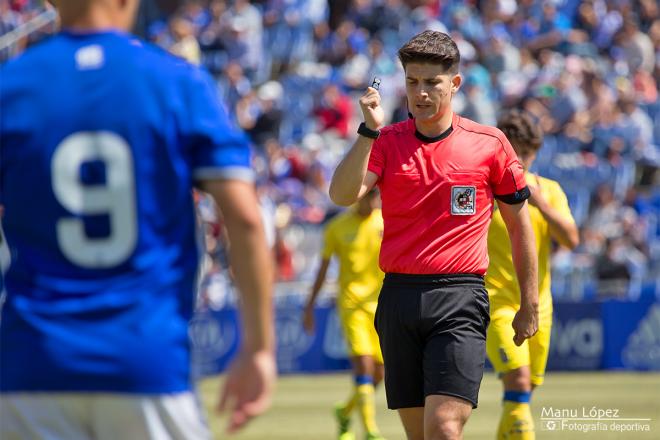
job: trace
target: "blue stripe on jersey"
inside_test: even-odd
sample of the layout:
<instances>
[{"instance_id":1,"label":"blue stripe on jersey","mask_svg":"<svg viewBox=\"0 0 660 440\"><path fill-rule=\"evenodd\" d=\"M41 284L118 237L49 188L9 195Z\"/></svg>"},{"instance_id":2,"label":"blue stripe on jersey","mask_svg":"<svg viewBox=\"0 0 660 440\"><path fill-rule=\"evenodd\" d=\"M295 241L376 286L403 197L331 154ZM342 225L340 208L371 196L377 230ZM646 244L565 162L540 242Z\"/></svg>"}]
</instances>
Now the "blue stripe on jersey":
<instances>
[{"instance_id":1,"label":"blue stripe on jersey","mask_svg":"<svg viewBox=\"0 0 660 440\"><path fill-rule=\"evenodd\" d=\"M76 34L63 32L29 49L24 55L4 65L0 85L0 198L5 206L4 228L12 262L4 278L7 295L0 326L0 391L104 391L138 393L166 393L189 389L189 351L186 325L191 315L198 258L191 190L195 172L206 170L200 178L251 178L250 155L245 136L232 126L218 98L217 88L208 74L154 47L141 43L130 36L115 32Z\"/></svg>"}]
</instances>

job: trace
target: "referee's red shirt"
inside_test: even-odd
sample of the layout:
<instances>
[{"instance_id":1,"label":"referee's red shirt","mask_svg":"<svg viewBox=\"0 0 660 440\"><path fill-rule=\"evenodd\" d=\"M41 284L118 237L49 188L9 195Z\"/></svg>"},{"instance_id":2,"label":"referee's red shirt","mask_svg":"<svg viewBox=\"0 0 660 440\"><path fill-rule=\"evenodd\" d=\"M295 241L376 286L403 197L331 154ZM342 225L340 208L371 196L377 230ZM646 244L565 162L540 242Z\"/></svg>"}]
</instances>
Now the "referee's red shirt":
<instances>
[{"instance_id":1,"label":"referee's red shirt","mask_svg":"<svg viewBox=\"0 0 660 440\"><path fill-rule=\"evenodd\" d=\"M496 128L482 125L454 114L450 135L438 140L427 138L417 132L412 119L385 127L373 145L367 169L378 175L383 207L384 231L380 257L380 268L387 273L432 274L470 273L485 275L488 266L487 235L495 197L510 203L522 202L528 195L523 170L513 149L503 133Z\"/></svg>"}]
</instances>

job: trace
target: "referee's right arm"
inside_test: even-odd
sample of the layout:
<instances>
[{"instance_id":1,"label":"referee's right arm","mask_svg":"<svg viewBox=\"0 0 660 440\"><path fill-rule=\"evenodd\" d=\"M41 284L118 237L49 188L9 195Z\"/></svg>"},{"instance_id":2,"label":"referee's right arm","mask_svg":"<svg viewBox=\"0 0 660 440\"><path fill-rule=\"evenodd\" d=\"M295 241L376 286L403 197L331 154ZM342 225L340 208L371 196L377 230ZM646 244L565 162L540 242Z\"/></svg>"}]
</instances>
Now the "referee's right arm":
<instances>
[{"instance_id":1,"label":"referee's right arm","mask_svg":"<svg viewBox=\"0 0 660 440\"><path fill-rule=\"evenodd\" d=\"M356 141L337 167L330 183L329 194L332 201L341 206L348 206L354 203L370 191L378 180L378 176L367 169L372 145L376 139L360 135ZM359 101L364 117L366 127L374 132L382 127L384 119L384 112L380 104L380 95L376 89L369 87Z\"/></svg>"}]
</instances>

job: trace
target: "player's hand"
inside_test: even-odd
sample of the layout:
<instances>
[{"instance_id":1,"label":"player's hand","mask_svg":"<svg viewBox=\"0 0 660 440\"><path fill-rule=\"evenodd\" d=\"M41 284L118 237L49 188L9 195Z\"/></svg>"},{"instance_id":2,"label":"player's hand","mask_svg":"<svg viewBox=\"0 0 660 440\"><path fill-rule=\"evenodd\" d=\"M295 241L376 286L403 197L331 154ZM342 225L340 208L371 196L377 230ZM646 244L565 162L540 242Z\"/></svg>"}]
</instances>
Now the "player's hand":
<instances>
[{"instance_id":1,"label":"player's hand","mask_svg":"<svg viewBox=\"0 0 660 440\"><path fill-rule=\"evenodd\" d=\"M240 353L230 366L220 396L218 407L219 412L229 411L229 418L227 432L232 433L240 429L250 420L266 411L270 406L276 378L276 364L274 352L269 350Z\"/></svg>"},{"instance_id":2,"label":"player's hand","mask_svg":"<svg viewBox=\"0 0 660 440\"><path fill-rule=\"evenodd\" d=\"M315 324L314 307L309 305L305 307L303 314L303 327L305 331L309 334L314 333L315 329Z\"/></svg>"},{"instance_id":3,"label":"player's hand","mask_svg":"<svg viewBox=\"0 0 660 440\"><path fill-rule=\"evenodd\" d=\"M513 340L516 345L519 346L527 339L532 337L538 331L538 311L534 308L522 308L516 313L512 324L514 331L514 336Z\"/></svg>"},{"instance_id":4,"label":"player's hand","mask_svg":"<svg viewBox=\"0 0 660 440\"><path fill-rule=\"evenodd\" d=\"M384 124L385 117L384 115L384 111L380 104L380 94L374 87L368 87L364 95L360 98L359 102L364 118L365 124L369 129L374 130L381 128Z\"/></svg>"},{"instance_id":5,"label":"player's hand","mask_svg":"<svg viewBox=\"0 0 660 440\"><path fill-rule=\"evenodd\" d=\"M541 190L540 181L537 174L535 176L535 184L528 184L528 188L530 192L530 197L528 198L528 202L531 206L538 207L545 204L545 199L542 194Z\"/></svg>"}]
</instances>

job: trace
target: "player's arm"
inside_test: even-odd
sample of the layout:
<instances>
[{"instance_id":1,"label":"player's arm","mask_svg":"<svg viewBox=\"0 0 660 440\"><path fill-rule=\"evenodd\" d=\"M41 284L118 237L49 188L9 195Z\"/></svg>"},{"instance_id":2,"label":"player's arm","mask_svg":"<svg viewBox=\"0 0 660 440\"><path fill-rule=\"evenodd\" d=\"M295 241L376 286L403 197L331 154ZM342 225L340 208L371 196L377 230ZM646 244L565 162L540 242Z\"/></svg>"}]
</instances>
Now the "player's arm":
<instances>
[{"instance_id":1,"label":"player's arm","mask_svg":"<svg viewBox=\"0 0 660 440\"><path fill-rule=\"evenodd\" d=\"M273 274L272 259L267 244L256 192L252 183L236 180L208 180L201 183L201 189L213 195L222 213L230 243L229 250L236 283L241 295L245 331L244 336L244 348L250 351L273 350L272 305L272 294Z\"/></svg>"},{"instance_id":2,"label":"player's arm","mask_svg":"<svg viewBox=\"0 0 660 440\"><path fill-rule=\"evenodd\" d=\"M578 229L572 217L555 208L542 194L540 190L541 181L537 178L536 185L528 185L530 192L529 203L540 211L547 223L551 237L555 242L572 250L578 246L579 242L579 234Z\"/></svg>"},{"instance_id":3,"label":"player's arm","mask_svg":"<svg viewBox=\"0 0 660 440\"><path fill-rule=\"evenodd\" d=\"M211 76L199 69L190 66L188 80L182 82L187 106L178 116L182 138L186 140L185 153L189 159L194 179L199 188L213 196L222 212L229 241L229 255L236 284L240 295L242 338L240 350L228 370L220 395L219 410L229 412L228 431L233 432L240 428L252 418L264 412L270 405L276 374L274 347L274 326L272 296L274 272L272 254L269 250L250 163L250 150L244 134L233 125L218 97L216 84Z\"/></svg>"},{"instance_id":4,"label":"player's arm","mask_svg":"<svg viewBox=\"0 0 660 440\"><path fill-rule=\"evenodd\" d=\"M332 178L329 189L329 195L333 202L341 206L348 206L354 203L370 191L378 180L378 176L367 169L372 146L375 140L360 134L356 141L337 167ZM363 114L366 127L374 131L380 129L384 122L384 111L380 104L380 95L375 88L369 87L359 101Z\"/></svg>"},{"instance_id":5,"label":"player's arm","mask_svg":"<svg viewBox=\"0 0 660 440\"><path fill-rule=\"evenodd\" d=\"M520 308L515 317L513 323L515 333L514 338L515 345L521 345L524 340L534 335L538 328L538 258L535 245L535 239L526 202L514 204L509 204L498 201L498 205L509 234L512 252L512 259L517 276L520 290Z\"/></svg>"},{"instance_id":6,"label":"player's arm","mask_svg":"<svg viewBox=\"0 0 660 440\"><path fill-rule=\"evenodd\" d=\"M269 406L276 373L274 354L274 335L272 301L273 270L272 257L267 246L264 228L254 185L250 182L238 180L205 180L200 183L199 188L213 195L223 215L230 243L229 251L236 284L241 295L241 316L243 341L240 353L228 373L220 403L221 411L228 405L232 405L229 426L229 430L234 431L242 426L251 418L265 411Z\"/></svg>"},{"instance_id":7,"label":"player's arm","mask_svg":"<svg viewBox=\"0 0 660 440\"><path fill-rule=\"evenodd\" d=\"M314 316L314 305L324 283L331 259L327 258L322 258L319 268L304 310L303 323L304 328L308 333L312 333L315 327Z\"/></svg>"}]
</instances>

